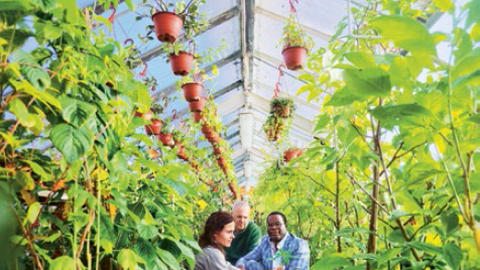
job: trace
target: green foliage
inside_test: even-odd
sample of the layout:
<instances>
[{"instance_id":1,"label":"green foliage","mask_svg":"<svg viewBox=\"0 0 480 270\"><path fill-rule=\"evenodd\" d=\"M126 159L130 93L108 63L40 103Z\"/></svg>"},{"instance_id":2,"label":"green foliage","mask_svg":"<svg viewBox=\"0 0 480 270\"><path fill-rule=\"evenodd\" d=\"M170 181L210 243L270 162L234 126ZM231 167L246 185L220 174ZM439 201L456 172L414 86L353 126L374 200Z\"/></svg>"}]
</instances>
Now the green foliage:
<instances>
[{"instance_id":1,"label":"green foliage","mask_svg":"<svg viewBox=\"0 0 480 270\"><path fill-rule=\"evenodd\" d=\"M295 14L290 14L287 20L287 24L283 28L283 35L280 41L283 45L284 48L297 46L299 47L303 47L309 50L314 46L313 41L311 37L307 36L305 30L301 29Z\"/></svg>"},{"instance_id":2,"label":"green foliage","mask_svg":"<svg viewBox=\"0 0 480 270\"><path fill-rule=\"evenodd\" d=\"M306 84L297 91L315 97L322 93L320 112L314 123L314 139L307 151L292 164L278 162L283 157L275 156L260 178L253 197L256 209L263 219L270 211L283 211L289 219L287 230L309 241L313 269L475 269L479 267L478 254L479 239L478 220L477 180L479 139L478 126L478 42L472 30L479 19L472 17L479 12L470 10L480 1L472 1L462 8L447 0L432 1L421 10L413 7L413 1L383 1L378 4L352 8L353 26L352 33L358 35L338 40L332 39L327 49L310 54L308 65L313 73L298 77ZM450 33L432 33L419 19L438 11L449 12L453 17L453 27ZM440 40L448 43L452 55L448 62L438 60L436 46ZM368 40L360 36L379 36ZM464 17L468 26L464 28ZM344 26L339 25L340 33Z\"/></svg>"},{"instance_id":3,"label":"green foliage","mask_svg":"<svg viewBox=\"0 0 480 270\"><path fill-rule=\"evenodd\" d=\"M223 202L219 192L212 193L199 178L219 182L223 175L218 171L206 171L203 166L210 167L205 151L196 149L189 137L183 138L192 151L196 151L198 172L193 172L188 165L178 161L175 151L161 145L156 137L149 137L138 133L148 121L132 115L134 111L146 112L151 107L157 115L162 110L151 104L150 87L136 80L131 70L135 65L135 50L130 47L125 48L118 42L92 31L91 25L101 23L96 15L88 21L83 15L92 12L92 6L84 13L71 0L11 1L1 0L0 5L0 62L5 64L0 67L1 114L0 129L0 209L0 267L28 269L108 269L120 267L124 269L177 269L192 268L194 253L199 249L194 244L199 227L210 210L218 209ZM37 42L35 49L27 52L20 48L30 36L29 42ZM118 1L103 0L97 2L108 7L118 5ZM124 1L131 7L133 1Z\"/></svg>"}]
</instances>

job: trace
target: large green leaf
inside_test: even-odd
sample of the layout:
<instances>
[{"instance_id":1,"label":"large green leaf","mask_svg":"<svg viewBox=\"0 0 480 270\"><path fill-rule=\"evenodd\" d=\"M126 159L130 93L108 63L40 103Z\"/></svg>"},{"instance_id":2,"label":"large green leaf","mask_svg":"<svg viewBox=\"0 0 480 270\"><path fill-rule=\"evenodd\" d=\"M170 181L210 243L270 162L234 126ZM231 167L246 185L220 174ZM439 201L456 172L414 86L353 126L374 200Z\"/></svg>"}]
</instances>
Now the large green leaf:
<instances>
[{"instance_id":1,"label":"large green leaf","mask_svg":"<svg viewBox=\"0 0 480 270\"><path fill-rule=\"evenodd\" d=\"M407 122L415 122L419 121L419 118L424 117L429 117L432 115L431 112L424 107L420 105L416 104L403 104L399 105L380 106L371 111L372 115L376 118L383 121L387 122L391 124L395 124Z\"/></svg>"},{"instance_id":2,"label":"large green leaf","mask_svg":"<svg viewBox=\"0 0 480 270\"><path fill-rule=\"evenodd\" d=\"M121 265L123 269L128 270L136 270L139 263L145 263L145 261L132 250L128 249L122 249L119 253L117 259L119 264Z\"/></svg>"},{"instance_id":3,"label":"large green leaf","mask_svg":"<svg viewBox=\"0 0 480 270\"><path fill-rule=\"evenodd\" d=\"M365 100L365 98L363 98L354 94L346 87L344 87L344 88L337 91L334 94L331 98L326 104L325 102L325 106L342 106L349 105L356 101L360 102Z\"/></svg>"},{"instance_id":4,"label":"large green leaf","mask_svg":"<svg viewBox=\"0 0 480 270\"><path fill-rule=\"evenodd\" d=\"M16 117L20 124L24 125L27 123L28 119L28 110L26 106L21 99L13 99L13 100L9 102L8 107L10 112L12 112Z\"/></svg>"},{"instance_id":5,"label":"large green leaf","mask_svg":"<svg viewBox=\"0 0 480 270\"><path fill-rule=\"evenodd\" d=\"M74 259L70 257L66 256L61 256L52 261L52 262L50 265L49 270L76 270L75 263Z\"/></svg>"},{"instance_id":6,"label":"large green leaf","mask_svg":"<svg viewBox=\"0 0 480 270\"><path fill-rule=\"evenodd\" d=\"M191 268L194 268L195 260L195 255L192 250L192 249L188 247L179 241L175 241L176 244L178 248L182 251L182 255L186 257L187 261Z\"/></svg>"},{"instance_id":7,"label":"large green leaf","mask_svg":"<svg viewBox=\"0 0 480 270\"><path fill-rule=\"evenodd\" d=\"M310 269L315 270L331 270L336 269L340 267L349 266L351 265L349 261L345 258L344 258L337 256L332 255L325 257L317 261Z\"/></svg>"},{"instance_id":8,"label":"large green leaf","mask_svg":"<svg viewBox=\"0 0 480 270\"><path fill-rule=\"evenodd\" d=\"M77 99L71 98L65 96L58 99L62 106L62 115L65 121L77 127L81 127L96 111L96 107L86 102Z\"/></svg>"},{"instance_id":9,"label":"large green leaf","mask_svg":"<svg viewBox=\"0 0 480 270\"><path fill-rule=\"evenodd\" d=\"M31 84L38 88L42 88L42 87L46 88L50 86L50 78L48 74L39 64L32 55L21 50L17 50L13 56L13 62L15 62L21 66L21 70L23 74L24 74Z\"/></svg>"},{"instance_id":10,"label":"large green leaf","mask_svg":"<svg viewBox=\"0 0 480 270\"><path fill-rule=\"evenodd\" d=\"M459 218L457 214L452 212L453 213L446 214L442 214L441 219L441 221L445 230L445 231L447 234L448 235L454 232L455 232L458 227L459 223Z\"/></svg>"},{"instance_id":11,"label":"large green leaf","mask_svg":"<svg viewBox=\"0 0 480 270\"><path fill-rule=\"evenodd\" d=\"M150 242L142 238L138 238L134 246L134 249L138 255L144 259L149 266L153 266L157 258L156 249Z\"/></svg>"},{"instance_id":12,"label":"large green leaf","mask_svg":"<svg viewBox=\"0 0 480 270\"><path fill-rule=\"evenodd\" d=\"M463 258L462 250L459 248L457 244L453 243L449 243L443 247L443 255L448 264L453 268L451 269L459 269L461 262Z\"/></svg>"},{"instance_id":13,"label":"large green leaf","mask_svg":"<svg viewBox=\"0 0 480 270\"><path fill-rule=\"evenodd\" d=\"M143 224L144 223L140 223L138 224L137 225L137 230L140 236L146 239L151 239L158 235L158 230L155 226Z\"/></svg>"},{"instance_id":14,"label":"large green leaf","mask_svg":"<svg viewBox=\"0 0 480 270\"><path fill-rule=\"evenodd\" d=\"M4 21L7 25L13 25L18 22L30 11L33 6L32 1L28 0L21 0L23 1L15 0L0 0L0 20L3 24Z\"/></svg>"},{"instance_id":15,"label":"large green leaf","mask_svg":"<svg viewBox=\"0 0 480 270\"><path fill-rule=\"evenodd\" d=\"M71 164L76 161L89 151L93 143L93 136L88 130L84 129L78 129L67 124L61 124L54 127L51 131L50 138L53 144L62 154L67 162Z\"/></svg>"},{"instance_id":16,"label":"large green leaf","mask_svg":"<svg viewBox=\"0 0 480 270\"><path fill-rule=\"evenodd\" d=\"M436 55L435 45L433 36L428 31L425 25L414 19L396 15L392 15L388 16L381 16L369 22L370 24L379 31L380 35L388 39L393 41L395 45L406 50L423 54Z\"/></svg>"},{"instance_id":17,"label":"large green leaf","mask_svg":"<svg viewBox=\"0 0 480 270\"><path fill-rule=\"evenodd\" d=\"M472 0L471 2L466 5L470 5L469 10L468 16L466 22L466 27L470 27L472 24L480 22L480 0Z\"/></svg>"},{"instance_id":18,"label":"large green leaf","mask_svg":"<svg viewBox=\"0 0 480 270\"><path fill-rule=\"evenodd\" d=\"M168 265L171 268L175 270L181 270L180 265L174 256L169 252L165 250L158 248L157 249L157 253L164 263Z\"/></svg>"},{"instance_id":19,"label":"large green leaf","mask_svg":"<svg viewBox=\"0 0 480 270\"><path fill-rule=\"evenodd\" d=\"M372 55L362 52L349 52L344 55L346 59L359 68L369 68L376 67L375 59Z\"/></svg>"},{"instance_id":20,"label":"large green leaf","mask_svg":"<svg viewBox=\"0 0 480 270\"><path fill-rule=\"evenodd\" d=\"M23 46L23 45L32 34L30 31L22 29L14 29L10 28L4 30L0 32L0 39L4 39L7 43L3 45L5 50L11 46L10 51L15 51Z\"/></svg>"},{"instance_id":21,"label":"large green leaf","mask_svg":"<svg viewBox=\"0 0 480 270\"><path fill-rule=\"evenodd\" d=\"M475 72L479 70L480 68L480 48L476 48L463 58L457 63L456 64L452 71L452 80L454 80L462 76L465 76Z\"/></svg>"},{"instance_id":22,"label":"large green leaf","mask_svg":"<svg viewBox=\"0 0 480 270\"><path fill-rule=\"evenodd\" d=\"M343 76L349 90L354 94L361 97L370 97L368 96L384 97L389 95L391 90L390 76L387 72L380 68L366 68L364 69L347 69L343 72Z\"/></svg>"}]
</instances>

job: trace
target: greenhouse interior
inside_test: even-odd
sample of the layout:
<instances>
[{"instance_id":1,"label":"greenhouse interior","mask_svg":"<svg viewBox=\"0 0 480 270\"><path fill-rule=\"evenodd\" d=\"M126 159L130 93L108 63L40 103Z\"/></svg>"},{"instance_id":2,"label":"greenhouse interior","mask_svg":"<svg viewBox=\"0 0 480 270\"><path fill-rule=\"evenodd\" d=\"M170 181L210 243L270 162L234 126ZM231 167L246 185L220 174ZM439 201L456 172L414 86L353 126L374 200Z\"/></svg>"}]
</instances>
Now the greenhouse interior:
<instances>
[{"instance_id":1,"label":"greenhouse interior","mask_svg":"<svg viewBox=\"0 0 480 270\"><path fill-rule=\"evenodd\" d=\"M364 270L480 270L480 0L23 0L0 0L0 270L34 269L39 270L181 270Z\"/></svg>"}]
</instances>

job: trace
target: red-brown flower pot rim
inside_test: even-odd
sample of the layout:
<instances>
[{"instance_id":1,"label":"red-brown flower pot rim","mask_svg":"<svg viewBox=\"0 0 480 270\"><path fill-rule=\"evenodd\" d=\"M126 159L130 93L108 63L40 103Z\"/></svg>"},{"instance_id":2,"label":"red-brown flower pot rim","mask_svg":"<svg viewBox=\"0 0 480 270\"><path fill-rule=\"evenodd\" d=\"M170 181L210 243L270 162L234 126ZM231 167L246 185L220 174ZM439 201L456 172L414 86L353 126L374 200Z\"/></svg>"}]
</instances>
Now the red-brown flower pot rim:
<instances>
[{"instance_id":1,"label":"red-brown flower pot rim","mask_svg":"<svg viewBox=\"0 0 480 270\"><path fill-rule=\"evenodd\" d=\"M178 54L178 55L174 53L172 53L168 56L179 56L180 54L184 54L192 56L194 58L196 57L191 53L183 51L179 51Z\"/></svg>"},{"instance_id":2,"label":"red-brown flower pot rim","mask_svg":"<svg viewBox=\"0 0 480 270\"><path fill-rule=\"evenodd\" d=\"M187 82L189 83L185 83L181 85L182 88L187 85L189 85L194 84L199 85L203 87L203 84L198 82Z\"/></svg>"},{"instance_id":3,"label":"red-brown flower pot rim","mask_svg":"<svg viewBox=\"0 0 480 270\"><path fill-rule=\"evenodd\" d=\"M308 54L308 50L309 51L307 48L300 46L288 46L290 47L286 47L282 50L282 54L287 50L293 48L300 48L305 49Z\"/></svg>"},{"instance_id":4,"label":"red-brown flower pot rim","mask_svg":"<svg viewBox=\"0 0 480 270\"><path fill-rule=\"evenodd\" d=\"M151 16L152 21L154 17L159 14L172 14L176 16L183 21L182 17L177 14L173 12L165 11L158 11Z\"/></svg>"}]
</instances>

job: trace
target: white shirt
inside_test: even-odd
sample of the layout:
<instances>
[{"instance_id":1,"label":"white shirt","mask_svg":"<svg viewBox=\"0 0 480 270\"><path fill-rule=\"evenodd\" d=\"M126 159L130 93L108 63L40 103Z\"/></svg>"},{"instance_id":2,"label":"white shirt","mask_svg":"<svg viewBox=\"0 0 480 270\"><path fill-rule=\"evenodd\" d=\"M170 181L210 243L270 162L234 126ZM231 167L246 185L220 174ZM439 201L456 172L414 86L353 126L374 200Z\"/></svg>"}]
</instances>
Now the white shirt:
<instances>
[{"instance_id":1,"label":"white shirt","mask_svg":"<svg viewBox=\"0 0 480 270\"><path fill-rule=\"evenodd\" d=\"M277 255L278 251L278 250L282 249L287 237L288 233L287 231L286 233L282 240L275 246L276 245L272 242L274 241L269 240L271 249L272 258L274 258L272 262L273 269L274 269L282 265L282 259L280 255Z\"/></svg>"}]
</instances>

